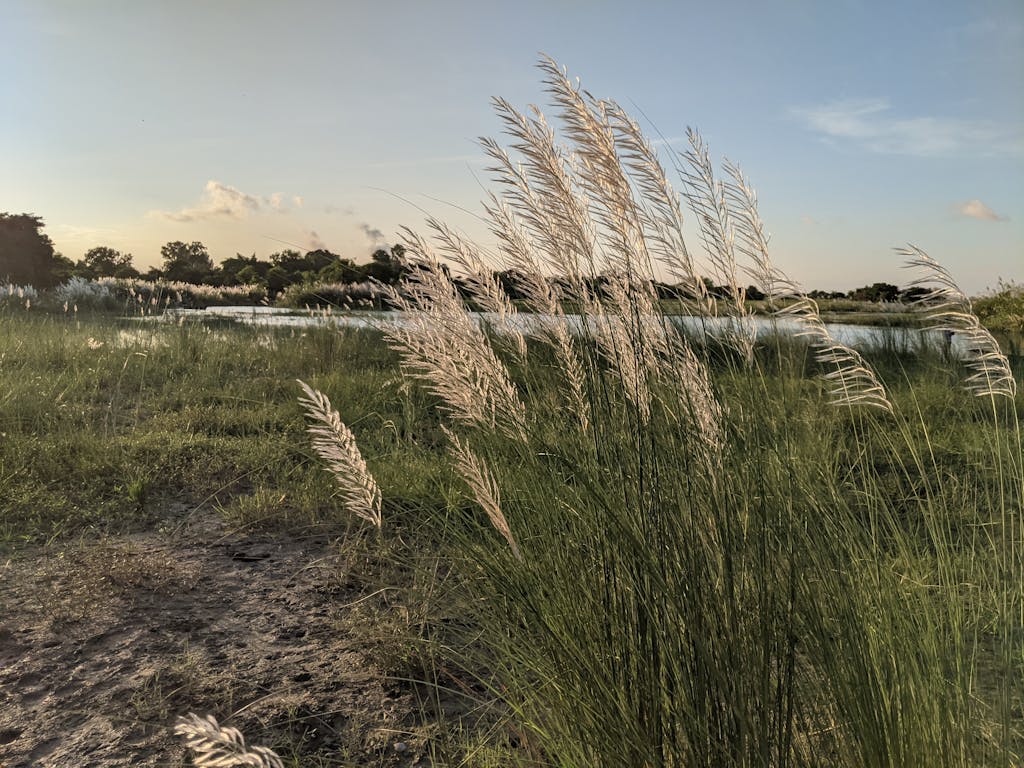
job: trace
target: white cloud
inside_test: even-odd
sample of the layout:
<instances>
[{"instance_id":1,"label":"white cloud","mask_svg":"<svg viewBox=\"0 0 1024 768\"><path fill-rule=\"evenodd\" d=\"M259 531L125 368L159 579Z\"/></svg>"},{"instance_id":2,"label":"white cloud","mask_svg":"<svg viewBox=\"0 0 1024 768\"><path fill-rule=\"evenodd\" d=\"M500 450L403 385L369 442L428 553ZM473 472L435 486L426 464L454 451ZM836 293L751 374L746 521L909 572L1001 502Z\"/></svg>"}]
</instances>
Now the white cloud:
<instances>
[{"instance_id":1,"label":"white cloud","mask_svg":"<svg viewBox=\"0 0 1024 768\"><path fill-rule=\"evenodd\" d=\"M1006 217L999 215L979 199L973 199L954 206L954 212L960 216L986 221L991 221L995 222L1006 221Z\"/></svg>"},{"instance_id":2,"label":"white cloud","mask_svg":"<svg viewBox=\"0 0 1024 768\"><path fill-rule=\"evenodd\" d=\"M881 99L835 101L815 107L794 108L790 111L811 130L820 134L828 141L853 144L876 153L927 156L969 155L974 156L1024 156L1024 133L1019 127L981 120L966 120L932 116L900 118L893 115L889 104Z\"/></svg>"},{"instance_id":3,"label":"white cloud","mask_svg":"<svg viewBox=\"0 0 1024 768\"><path fill-rule=\"evenodd\" d=\"M164 211L156 210L148 212L147 216L178 222L185 222L214 219L230 219L239 220L247 218L251 214L269 210L281 213L288 213L290 209L284 194L276 192L267 197L249 194L215 180L210 180L206 184L198 202L193 206L176 211ZM291 201L297 207L302 207L303 199L299 196L292 196Z\"/></svg>"},{"instance_id":4,"label":"white cloud","mask_svg":"<svg viewBox=\"0 0 1024 768\"><path fill-rule=\"evenodd\" d=\"M195 206L184 208L178 211L150 211L147 215L166 219L177 222L185 222L218 218L243 219L253 212L259 211L262 206L260 198L244 193L237 189L223 184L215 180L211 180L206 183L199 201Z\"/></svg>"}]
</instances>

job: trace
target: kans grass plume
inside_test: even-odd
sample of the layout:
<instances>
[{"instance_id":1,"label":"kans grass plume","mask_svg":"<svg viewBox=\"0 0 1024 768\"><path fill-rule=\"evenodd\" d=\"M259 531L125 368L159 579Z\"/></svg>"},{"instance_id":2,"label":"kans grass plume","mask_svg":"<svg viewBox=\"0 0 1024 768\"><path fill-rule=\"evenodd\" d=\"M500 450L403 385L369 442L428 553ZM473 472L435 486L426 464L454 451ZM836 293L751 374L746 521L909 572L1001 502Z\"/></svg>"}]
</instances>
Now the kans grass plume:
<instances>
[{"instance_id":1,"label":"kans grass plume","mask_svg":"<svg viewBox=\"0 0 1024 768\"><path fill-rule=\"evenodd\" d=\"M400 355L404 372L411 378L419 381L443 403L442 407L456 424L497 431L509 437L525 441L526 429L526 410L505 365L493 349L487 335L470 313L450 276L427 241L407 230L405 259L408 272L401 286L390 291L389 299L395 308L405 313L404 322L387 324L382 329L390 344Z\"/></svg>"},{"instance_id":2,"label":"kans grass plume","mask_svg":"<svg viewBox=\"0 0 1024 768\"><path fill-rule=\"evenodd\" d=\"M959 335L963 338L965 351L964 363L968 372L963 386L976 396L1000 396L1012 399L1016 393L1016 383L1007 358L992 335L980 322L969 299L959 287L948 271L920 248L909 244L896 252L906 259L905 267L920 270L923 274L909 284L926 291L915 300L915 305L925 313L932 330Z\"/></svg>"},{"instance_id":3,"label":"kans grass plume","mask_svg":"<svg viewBox=\"0 0 1024 768\"><path fill-rule=\"evenodd\" d=\"M815 352L816 361L831 368L822 377L829 386L830 401L837 406L866 406L892 413L893 407L885 387L872 368L858 351L835 340L822 319L816 302L805 293L799 285L773 264L769 254L769 238L758 211L756 192L737 164L726 161L724 168L729 180L720 186L721 202L727 208L731 234L729 247L749 261L745 271L760 285L774 316L795 321L800 329L798 335L808 340ZM703 146L698 138L696 146Z\"/></svg>"},{"instance_id":4,"label":"kans grass plume","mask_svg":"<svg viewBox=\"0 0 1024 768\"><path fill-rule=\"evenodd\" d=\"M342 421L338 412L333 409L327 396L298 379L304 395L298 399L305 408L310 423L308 430L312 437L312 445L316 453L325 463L325 468L332 474L340 489L344 504L350 512L380 528L382 524L380 491L359 450L352 432Z\"/></svg>"},{"instance_id":5,"label":"kans grass plume","mask_svg":"<svg viewBox=\"0 0 1024 768\"><path fill-rule=\"evenodd\" d=\"M231 768L243 766L249 766L253 768L285 768L281 758L271 749L260 746L247 746L241 732L235 728L220 726L212 714L204 718L192 713L187 715L179 718L175 726L175 733L184 737L186 746L193 751L193 763L201 768Z\"/></svg>"},{"instance_id":6,"label":"kans grass plume","mask_svg":"<svg viewBox=\"0 0 1024 768\"><path fill-rule=\"evenodd\" d=\"M486 513L492 525L506 540L517 559L522 559L520 551L507 520L502 510L498 485L484 460L454 433L446 428L442 427L450 443L449 452L454 462L455 468L469 488L475 501Z\"/></svg>"}]
</instances>

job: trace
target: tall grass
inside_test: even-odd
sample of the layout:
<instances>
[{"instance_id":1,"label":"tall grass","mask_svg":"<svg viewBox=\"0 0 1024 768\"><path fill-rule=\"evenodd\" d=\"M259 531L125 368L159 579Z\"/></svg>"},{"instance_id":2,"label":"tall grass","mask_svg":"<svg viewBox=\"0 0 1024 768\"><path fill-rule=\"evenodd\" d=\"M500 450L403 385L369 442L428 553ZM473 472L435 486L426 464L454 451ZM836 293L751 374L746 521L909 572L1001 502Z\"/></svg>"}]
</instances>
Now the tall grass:
<instances>
[{"instance_id":1,"label":"tall grass","mask_svg":"<svg viewBox=\"0 0 1024 768\"><path fill-rule=\"evenodd\" d=\"M582 91L549 59L540 64L559 124L496 100L511 146L484 139L498 187L485 205L506 266L522 274L527 306L551 318L522 337L512 306L489 270L494 259L439 222L430 222L434 240L408 234L409 280L391 298L411 319L385 332L409 376L425 384L443 414L453 470L464 491L435 529L448 572L445 597L465 631L447 630L453 660L478 676L505 711L520 744L499 754L498 763L562 766L865 766L1011 765L1020 761L1024 654L1022 626L1022 453L1015 384L996 345L968 359L967 393L942 389L943 413L933 413L945 372L882 379L866 356L831 339L814 301L772 263L754 192L738 167L728 164L719 180L702 137L691 131L689 150L673 160L683 180L681 198L637 124L617 105ZM666 271L690 288L689 310L701 316L729 318L724 338L682 333L659 312L651 278ZM754 279L780 315L800 322L803 343L756 342L741 289ZM907 254L941 283L921 308L941 324L982 333L948 275L917 249ZM482 328L469 315L442 259L454 262L474 305L491 309L492 324ZM682 200L695 215L704 252L700 257L686 246ZM957 440L933 436L934 418L962 423ZM702 289L704 273L735 290L719 299ZM583 320L569 323L561 308L578 307ZM606 278L600 295L587 288L599 274Z\"/></svg>"}]
</instances>

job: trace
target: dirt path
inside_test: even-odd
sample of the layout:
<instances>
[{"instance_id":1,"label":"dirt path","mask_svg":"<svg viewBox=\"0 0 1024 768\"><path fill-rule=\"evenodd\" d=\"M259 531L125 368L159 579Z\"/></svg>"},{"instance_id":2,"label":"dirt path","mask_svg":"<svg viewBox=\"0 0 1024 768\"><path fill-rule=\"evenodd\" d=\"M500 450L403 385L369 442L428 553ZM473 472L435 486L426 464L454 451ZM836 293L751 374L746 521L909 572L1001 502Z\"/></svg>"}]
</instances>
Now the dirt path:
<instances>
[{"instance_id":1,"label":"dirt path","mask_svg":"<svg viewBox=\"0 0 1024 768\"><path fill-rule=\"evenodd\" d=\"M353 619L363 592L338 574L344 571L326 537L244 536L230 534L212 515L182 524L174 530L19 554L8 561L0 558L0 766L187 766L187 755L170 729L176 717L187 712L210 714L242 731L250 743L274 747L289 764L394 766L423 765L424 727L418 726L418 708L410 691L390 681L371 663L366 631L367 613ZM384 623L388 606L378 605Z\"/></svg>"}]
</instances>

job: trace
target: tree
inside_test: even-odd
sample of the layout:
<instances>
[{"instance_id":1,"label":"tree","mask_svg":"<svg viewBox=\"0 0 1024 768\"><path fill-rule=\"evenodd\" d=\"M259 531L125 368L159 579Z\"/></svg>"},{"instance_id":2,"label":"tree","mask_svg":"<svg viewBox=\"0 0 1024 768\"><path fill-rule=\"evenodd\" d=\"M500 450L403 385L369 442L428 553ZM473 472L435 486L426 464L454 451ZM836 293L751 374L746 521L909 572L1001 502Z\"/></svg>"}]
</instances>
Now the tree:
<instances>
[{"instance_id":1,"label":"tree","mask_svg":"<svg viewBox=\"0 0 1024 768\"><path fill-rule=\"evenodd\" d=\"M326 249L315 249L305 253L304 259L306 263L306 267L309 271L318 273L327 268L339 262L347 261L340 256Z\"/></svg>"},{"instance_id":2,"label":"tree","mask_svg":"<svg viewBox=\"0 0 1024 768\"><path fill-rule=\"evenodd\" d=\"M236 256L225 259L218 267L211 279L214 284L226 286L242 284L260 283L271 267L271 262L258 260L255 254L247 257L237 253Z\"/></svg>"},{"instance_id":3,"label":"tree","mask_svg":"<svg viewBox=\"0 0 1024 768\"><path fill-rule=\"evenodd\" d=\"M191 283L201 283L213 270L213 262L205 247L201 242L195 241L189 244L179 241L167 242L161 249L161 253L164 263L162 274L165 279Z\"/></svg>"},{"instance_id":4,"label":"tree","mask_svg":"<svg viewBox=\"0 0 1024 768\"><path fill-rule=\"evenodd\" d=\"M51 287L67 277L69 261L55 252L50 238L41 232L44 225L42 218L34 214L18 214L0 213L0 280L43 288Z\"/></svg>"},{"instance_id":5,"label":"tree","mask_svg":"<svg viewBox=\"0 0 1024 768\"><path fill-rule=\"evenodd\" d=\"M849 298L860 301L881 302L894 302L898 300L900 291L898 286L883 282L879 282L871 285L856 289L849 293Z\"/></svg>"},{"instance_id":6,"label":"tree","mask_svg":"<svg viewBox=\"0 0 1024 768\"><path fill-rule=\"evenodd\" d=\"M400 245L395 245L390 252L384 249L378 249L372 255L372 261L362 268L367 277L385 284L397 284L406 270L403 259L405 249Z\"/></svg>"},{"instance_id":7,"label":"tree","mask_svg":"<svg viewBox=\"0 0 1024 768\"><path fill-rule=\"evenodd\" d=\"M338 259L321 268L317 275L317 279L322 282L329 283L354 283L363 281L365 278L365 273L350 260L338 257Z\"/></svg>"},{"instance_id":8,"label":"tree","mask_svg":"<svg viewBox=\"0 0 1024 768\"><path fill-rule=\"evenodd\" d=\"M284 290L291 282L289 274L284 268L278 265L274 265L267 272L265 278L265 282L267 289L270 294L277 294Z\"/></svg>"},{"instance_id":9,"label":"tree","mask_svg":"<svg viewBox=\"0 0 1024 768\"><path fill-rule=\"evenodd\" d=\"M744 291L746 300L755 301L761 301L767 298L766 294L756 286L750 285Z\"/></svg>"},{"instance_id":10,"label":"tree","mask_svg":"<svg viewBox=\"0 0 1024 768\"><path fill-rule=\"evenodd\" d=\"M126 254L105 246L99 246L91 249L85 253L83 258L77 265L78 273L87 278L108 277L138 277L139 273L132 265L132 254Z\"/></svg>"}]
</instances>

